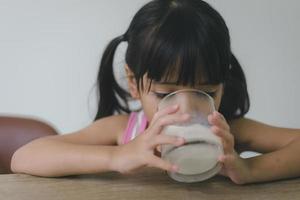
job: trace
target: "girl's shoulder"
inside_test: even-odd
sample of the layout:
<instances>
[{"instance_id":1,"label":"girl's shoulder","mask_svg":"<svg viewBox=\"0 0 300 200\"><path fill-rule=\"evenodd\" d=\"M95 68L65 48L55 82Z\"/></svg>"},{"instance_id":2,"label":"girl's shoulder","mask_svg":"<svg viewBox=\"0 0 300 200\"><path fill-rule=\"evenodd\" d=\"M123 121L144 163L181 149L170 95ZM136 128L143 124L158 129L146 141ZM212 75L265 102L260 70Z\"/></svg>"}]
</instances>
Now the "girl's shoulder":
<instances>
[{"instance_id":1,"label":"girl's shoulder","mask_svg":"<svg viewBox=\"0 0 300 200\"><path fill-rule=\"evenodd\" d=\"M140 132L144 130L147 124L147 121L143 112L144 111L139 111L135 112L131 112L130 114L122 114L109 116L95 121L95 122L88 127L82 130L81 132L88 136L84 138L94 138L89 140L96 144L113 145L111 144L120 145L126 143L130 140Z\"/></svg>"},{"instance_id":2,"label":"girl's shoulder","mask_svg":"<svg viewBox=\"0 0 300 200\"><path fill-rule=\"evenodd\" d=\"M72 133L59 135L50 138L53 139L62 141L76 144L91 145L115 145L119 144L119 136L123 133L126 128L129 117L128 115L114 115L99 119L95 121L86 127Z\"/></svg>"},{"instance_id":3,"label":"girl's shoulder","mask_svg":"<svg viewBox=\"0 0 300 200\"><path fill-rule=\"evenodd\" d=\"M126 114L121 114L117 115L114 115L100 119L95 121L93 125L95 129L97 129L100 133L100 131L104 133L102 134L107 136L105 137L111 141L108 143L112 143L114 141L115 144L121 144L122 136L124 132L126 129L129 119L130 115ZM101 139L103 141L104 139L105 138ZM100 137L99 135L98 139Z\"/></svg>"}]
</instances>

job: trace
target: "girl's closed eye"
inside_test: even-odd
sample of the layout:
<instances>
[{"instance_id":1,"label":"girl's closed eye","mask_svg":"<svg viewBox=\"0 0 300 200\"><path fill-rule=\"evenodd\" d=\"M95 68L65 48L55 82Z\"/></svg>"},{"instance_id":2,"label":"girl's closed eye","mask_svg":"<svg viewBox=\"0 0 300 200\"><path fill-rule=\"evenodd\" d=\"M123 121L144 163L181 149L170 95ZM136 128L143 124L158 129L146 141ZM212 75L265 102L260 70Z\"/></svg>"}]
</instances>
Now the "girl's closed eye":
<instances>
[{"instance_id":1,"label":"girl's closed eye","mask_svg":"<svg viewBox=\"0 0 300 200\"><path fill-rule=\"evenodd\" d=\"M153 92L156 97L159 98L163 98L171 93L172 92ZM213 98L215 97L216 93L217 92L206 92L206 91L204 92Z\"/></svg>"},{"instance_id":2,"label":"girl's closed eye","mask_svg":"<svg viewBox=\"0 0 300 200\"><path fill-rule=\"evenodd\" d=\"M204 92L213 98L215 97L216 93L217 92Z\"/></svg>"},{"instance_id":3,"label":"girl's closed eye","mask_svg":"<svg viewBox=\"0 0 300 200\"><path fill-rule=\"evenodd\" d=\"M171 93L169 92L153 92L156 97L159 98L163 98L169 94Z\"/></svg>"}]
</instances>

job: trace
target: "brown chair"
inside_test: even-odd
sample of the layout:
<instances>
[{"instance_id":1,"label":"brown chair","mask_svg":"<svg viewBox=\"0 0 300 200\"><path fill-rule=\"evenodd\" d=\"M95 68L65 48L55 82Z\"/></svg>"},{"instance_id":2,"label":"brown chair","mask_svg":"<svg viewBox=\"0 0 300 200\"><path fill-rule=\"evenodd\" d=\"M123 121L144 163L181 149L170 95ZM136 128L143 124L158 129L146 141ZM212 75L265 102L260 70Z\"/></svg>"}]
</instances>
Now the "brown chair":
<instances>
[{"instance_id":1,"label":"brown chair","mask_svg":"<svg viewBox=\"0 0 300 200\"><path fill-rule=\"evenodd\" d=\"M10 167L11 160L12 156L17 149L29 142L37 138L52 135L57 135L57 131L52 127L48 124L39 120L20 117L10 117L0 116L0 173L12 173Z\"/></svg>"}]
</instances>

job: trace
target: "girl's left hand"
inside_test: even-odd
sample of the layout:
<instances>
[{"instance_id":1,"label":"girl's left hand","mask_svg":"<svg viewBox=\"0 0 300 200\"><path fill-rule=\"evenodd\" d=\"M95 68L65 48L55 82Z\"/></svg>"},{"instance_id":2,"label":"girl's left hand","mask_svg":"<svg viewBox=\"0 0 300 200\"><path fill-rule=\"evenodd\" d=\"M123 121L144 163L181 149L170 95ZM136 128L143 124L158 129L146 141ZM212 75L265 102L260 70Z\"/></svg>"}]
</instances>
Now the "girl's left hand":
<instances>
[{"instance_id":1,"label":"girl's left hand","mask_svg":"<svg viewBox=\"0 0 300 200\"><path fill-rule=\"evenodd\" d=\"M208 118L209 123L212 125L211 128L214 133L221 138L224 150L224 155L219 156L219 162L223 163L222 164L222 168L219 174L229 177L234 183L239 184L243 184L247 183L251 175L250 172L250 168L247 163L245 159L241 158L236 152L234 148L234 139L233 134L230 133L230 128L223 115L216 111L215 112L209 115Z\"/></svg>"}]
</instances>

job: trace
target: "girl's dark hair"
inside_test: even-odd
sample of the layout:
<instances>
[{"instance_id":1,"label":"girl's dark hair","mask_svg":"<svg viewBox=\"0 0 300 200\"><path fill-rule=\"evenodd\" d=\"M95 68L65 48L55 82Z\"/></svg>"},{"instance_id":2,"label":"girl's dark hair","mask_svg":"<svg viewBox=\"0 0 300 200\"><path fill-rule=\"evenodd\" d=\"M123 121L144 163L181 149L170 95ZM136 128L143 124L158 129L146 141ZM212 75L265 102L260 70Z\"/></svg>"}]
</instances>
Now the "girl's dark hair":
<instances>
[{"instance_id":1,"label":"girl's dark hair","mask_svg":"<svg viewBox=\"0 0 300 200\"><path fill-rule=\"evenodd\" d=\"M119 86L113 75L113 61L115 52L119 44L124 41L128 42L125 60L129 67L132 71L138 84L138 89L145 89L142 83L142 79L145 74L152 81L175 81L179 85L184 85L195 86L199 84L224 84L224 92L219 110L228 120L244 116L248 111L250 106L246 80L242 69L238 61L231 51L229 31L221 15L207 3L201 0L153 0L141 8L135 15L127 31L122 35L112 40L106 48L101 61L98 77L99 97L99 105L96 119L112 115L116 112L120 113L122 112L129 113L130 111L128 104L129 93Z\"/></svg>"}]
</instances>

